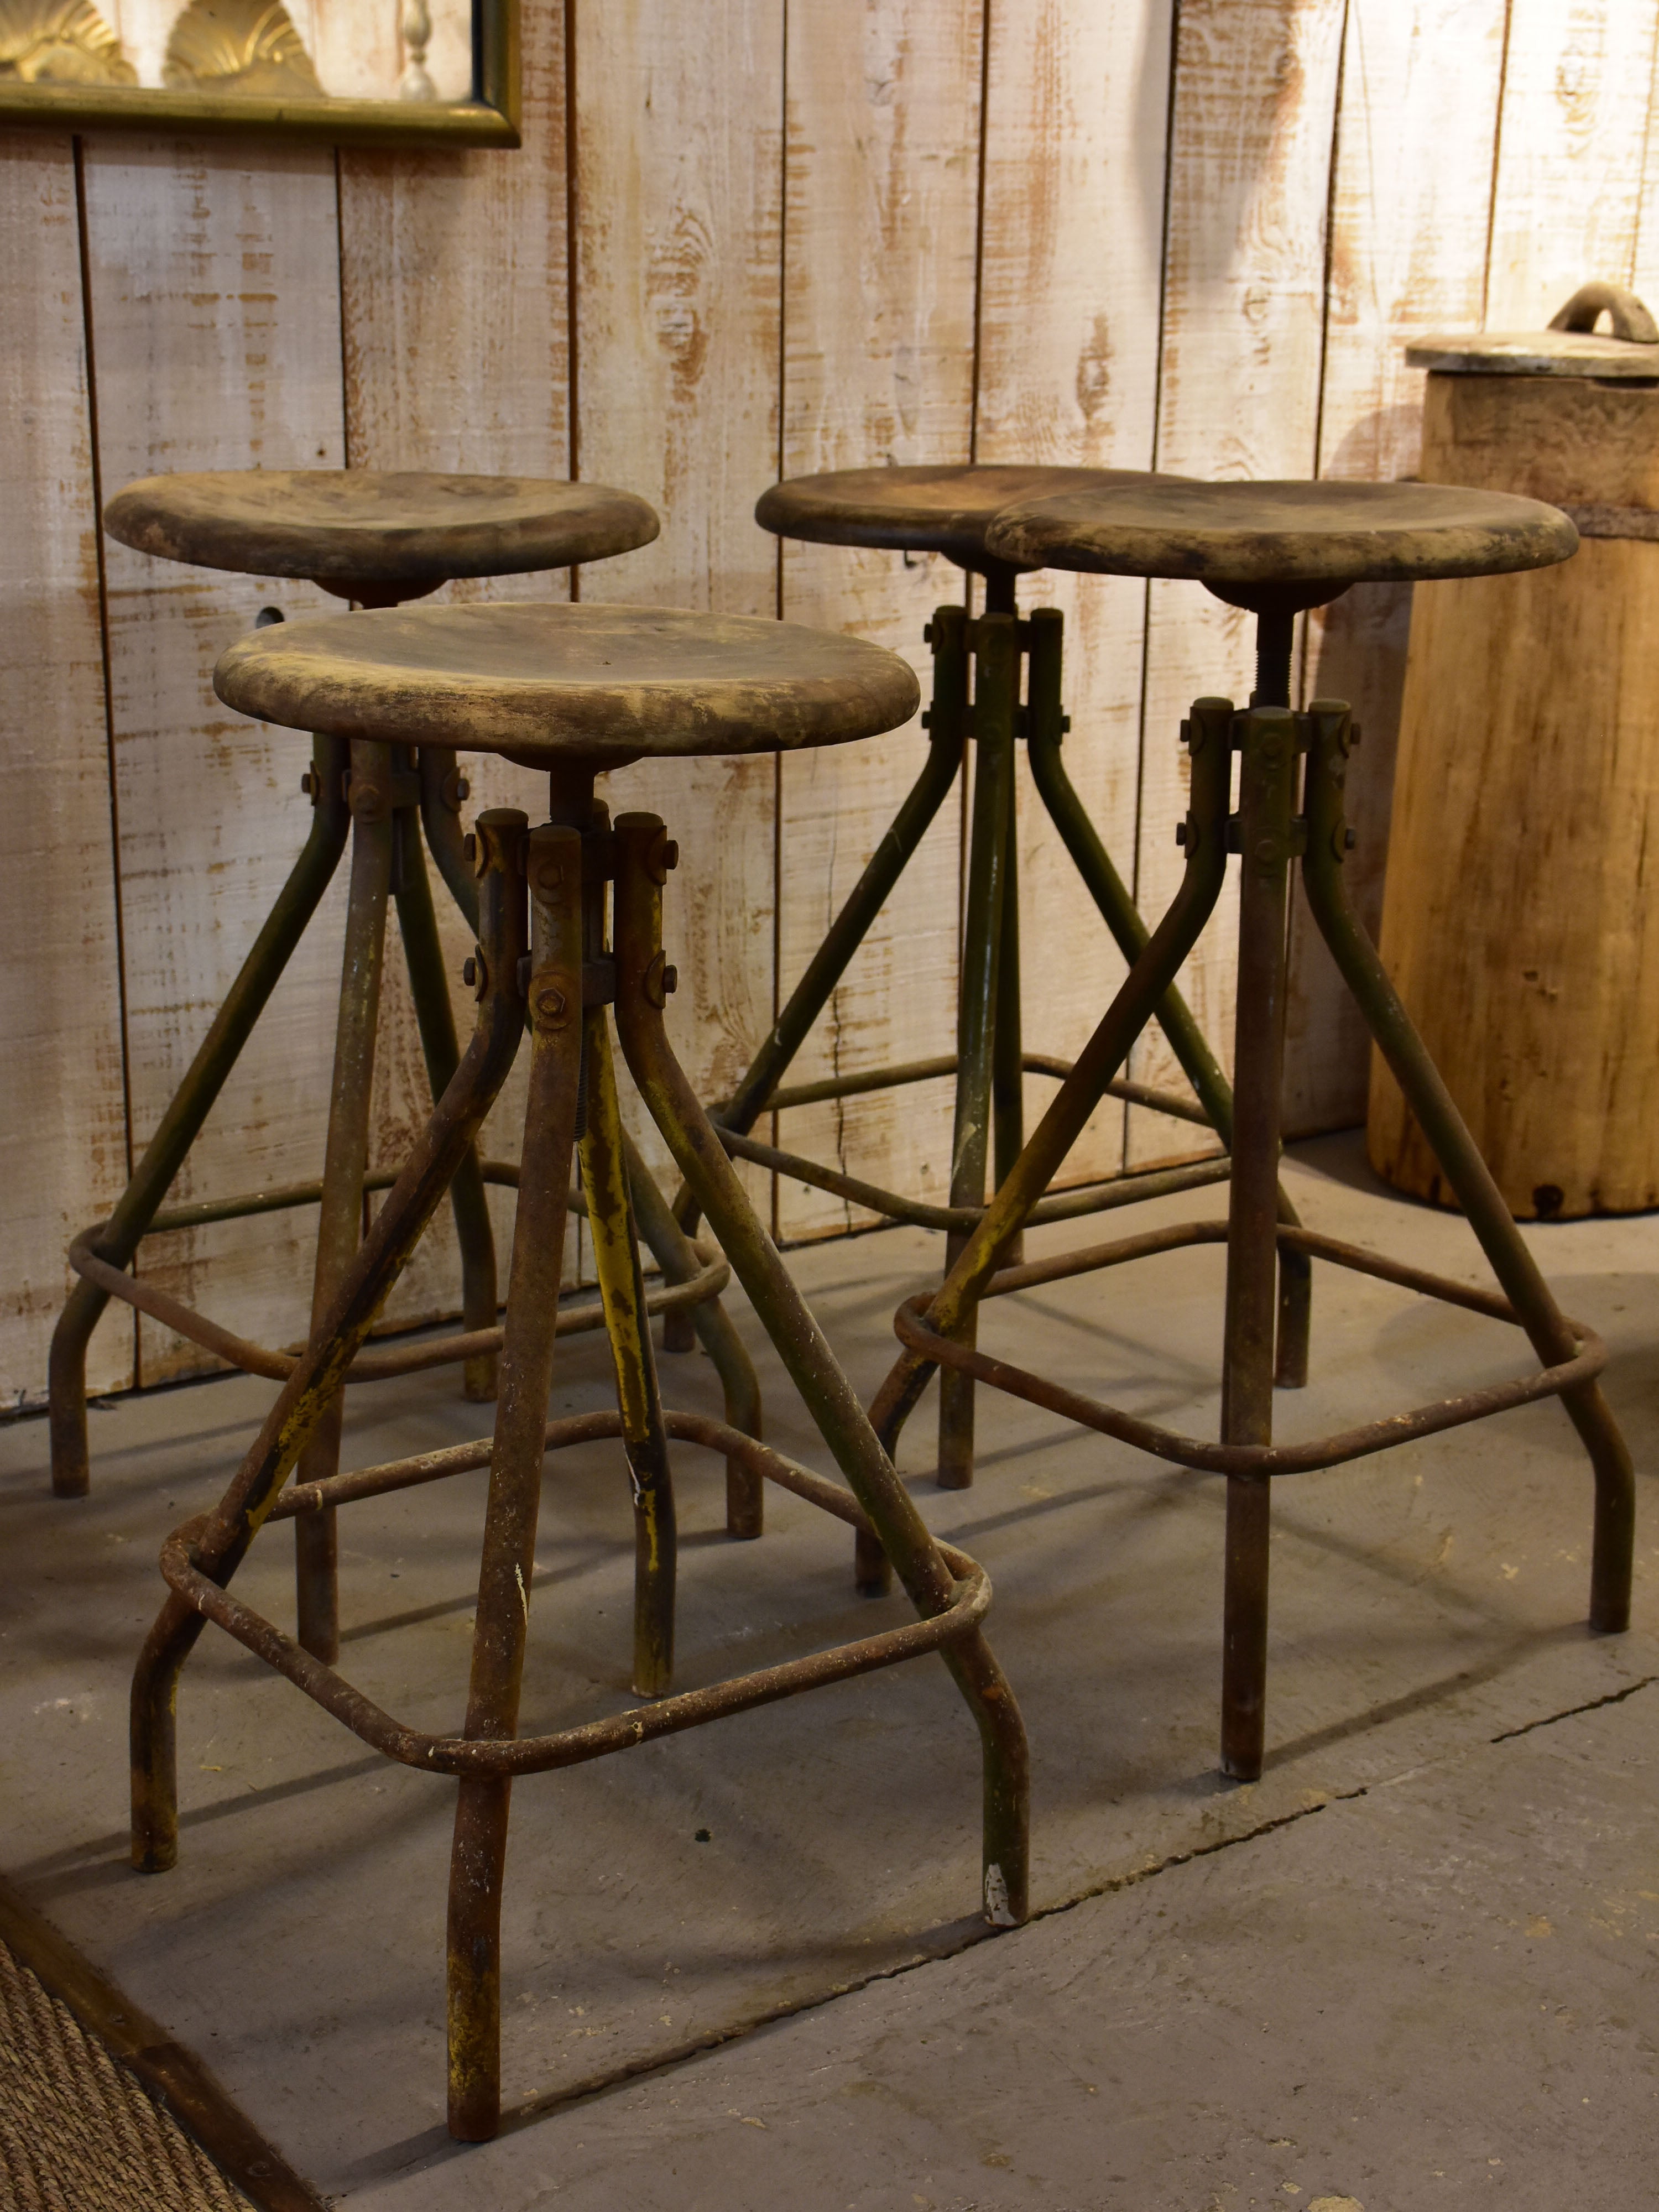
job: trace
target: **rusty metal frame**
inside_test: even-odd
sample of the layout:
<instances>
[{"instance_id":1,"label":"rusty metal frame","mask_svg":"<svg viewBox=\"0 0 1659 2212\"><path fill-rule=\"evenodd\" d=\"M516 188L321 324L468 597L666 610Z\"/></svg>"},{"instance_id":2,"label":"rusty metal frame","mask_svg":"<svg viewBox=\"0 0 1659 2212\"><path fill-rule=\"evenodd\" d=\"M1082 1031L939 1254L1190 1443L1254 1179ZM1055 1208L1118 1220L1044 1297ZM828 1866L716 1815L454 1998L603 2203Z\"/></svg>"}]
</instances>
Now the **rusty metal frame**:
<instances>
[{"instance_id":1,"label":"rusty metal frame","mask_svg":"<svg viewBox=\"0 0 1659 2212\"><path fill-rule=\"evenodd\" d=\"M1222 1771L1241 1780L1260 1776L1264 1752L1271 1479L1366 1456L1544 1398L1559 1397L1586 1449L1595 1481L1589 1623L1613 1633L1628 1626L1633 1552L1634 1480L1630 1454L1599 1386L1606 1351L1592 1332L1562 1315L1348 899L1343 865L1352 843L1342 795L1355 733L1347 706L1325 700L1295 715L1285 705L1292 613L1276 605L1261 612L1256 702L1239 714L1226 700L1200 700L1182 732L1192 754L1191 803L1182 834L1188 866L1171 906L939 1291L905 1301L894 1322L903 1349L872 1404L872 1418L890 1452L933 1370L963 1374L1180 1465L1227 1480L1221 1729ZM1230 850L1242 856L1232 1171L1226 1220L1189 1223L1030 1265L1005 1263L1084 1124L1217 902ZM1498 1282L1499 1293L1477 1290L1286 1223L1278 1184L1289 879L1297 864L1312 915L1374 1040L1400 1084ZM1228 1255L1219 1443L1185 1437L977 1352L971 1328L980 1301L1150 1255L1224 1242ZM1349 1267L1523 1328L1540 1363L1538 1371L1297 1445L1272 1442L1275 1321L1282 1346L1286 1253ZM1231 765L1240 762L1238 811L1229 814ZM1298 766L1306 758L1301 812L1296 811Z\"/></svg>"},{"instance_id":2,"label":"rusty metal frame","mask_svg":"<svg viewBox=\"0 0 1659 2212\"><path fill-rule=\"evenodd\" d=\"M459 1780L449 1894L448 2012L451 2133L485 2140L500 2124L500 1903L513 1778L572 1765L815 1687L939 1652L980 1728L982 1756L983 1909L993 1925L1018 1924L1029 1910L1029 1752L1017 1704L982 1635L991 1584L978 1564L928 1532L761 1224L666 1040L662 1008L673 981L661 945L662 888L676 854L656 817L626 815L611 830L587 778L553 779L554 821L532 834L523 815L502 809L479 816L479 1008L474 1037L219 1505L169 1535L161 1561L169 1592L135 1669L131 1705L133 1864L164 1872L178 1856L176 1688L189 1651L210 1620L389 1759ZM267 1520L326 1528L344 1504L489 1466L489 1480L465 1727L459 1736L411 1730L363 1696L324 1657L232 1596L228 1584ZM352 1473L307 1476L309 1447L512 1066L528 1026L531 1059L524 1147L493 1437ZM918 1615L902 1626L688 1693L671 1694L675 1566L669 1437L722 1453L752 1492L770 1480L827 1511L893 1561ZM609 1003L629 1072L842 1474L846 1488L799 1465L726 1421L663 1409L659 1397L610 1045ZM650 1702L621 1715L541 1737L520 1738L517 1719L545 1453L601 1437L623 1439L635 1517L635 1681ZM579 1159L618 1391L617 1412L546 1421L572 1158ZM615 951L605 946L605 882L615 878Z\"/></svg>"},{"instance_id":3,"label":"rusty metal frame","mask_svg":"<svg viewBox=\"0 0 1659 2212\"><path fill-rule=\"evenodd\" d=\"M1072 1063L1023 1048L1015 821L1016 751L1023 742L1037 793L1115 943L1131 965L1145 952L1150 934L1065 770L1060 745L1070 724L1062 705L1063 616L1051 608L1018 616L1013 572L999 568L987 577L987 611L975 621L960 605L939 607L925 633L933 660L927 761L740 1084L710 1112L729 1153L897 1222L945 1232L947 1276L985 1212L986 1177L1001 1184L1024 1145L1023 1074L1067 1079ZM782 1079L958 775L971 740L977 756L968 855L956 1053L793 1085ZM757 1122L794 1108L949 1077L956 1087L949 1202L929 1202L840 1171L753 1134ZM1115 1075L1101 1094L1215 1131L1222 1154L1189 1167L1128 1170L1041 1199L1030 1222L1079 1218L1230 1176L1232 1096L1226 1078L1171 976L1155 1015L1194 1091L1193 1097ZM1304 1255L1288 1243L1280 1254L1276 1385L1297 1389L1307 1381L1310 1274ZM941 1374L938 1480L943 1487L967 1487L973 1475L973 1379L965 1370ZM872 1593L887 1583L873 1553L859 1584ZM684 1188L675 1201L678 1218L693 1227L697 1209ZM1280 1189L1278 1218L1294 1227L1297 1216Z\"/></svg>"},{"instance_id":4,"label":"rusty metal frame","mask_svg":"<svg viewBox=\"0 0 1659 2212\"><path fill-rule=\"evenodd\" d=\"M404 749L317 737L303 785L313 809L310 833L290 876L111 1217L79 1232L67 1253L76 1282L54 1331L50 1363L50 1419L54 1494L86 1495L90 1479L86 1411L86 1356L93 1328L112 1297L243 1371L278 1381L289 1376L302 1347L270 1348L234 1333L128 1270L148 1237L297 1207L319 1207L319 1256L314 1304L319 1310L358 1241L363 1194L389 1190L395 1178L363 1170L364 1142L386 902L395 902L432 1097L441 1097L459 1061L455 1027L422 844L475 935L479 927L478 882L459 821L468 785L453 754L425 748L412 763ZM168 1207L161 1205L350 844L353 859L331 1118L331 1155L321 1180ZM716 1254L687 1238L630 1140L623 1139L635 1218L664 1279L647 1293L647 1310L701 1340L721 1380L727 1421L747 1434L761 1433L762 1402L754 1368L719 1299L730 1275ZM362 1355L342 1380L347 1385L462 1364L466 1397L493 1400L500 1342L495 1255L484 1187L518 1187L513 1164L481 1161L470 1148L449 1188L462 1261L462 1329ZM335 1650L334 1575L326 1538L307 1539L313 1558L300 1570L304 1641L325 1658ZM761 1488L736 1458L728 1467L729 1523L734 1534L760 1534ZM601 1303L580 1296L566 1303L558 1327L571 1333L603 1325ZM327 1425L313 1448L318 1478L331 1472Z\"/></svg>"}]
</instances>

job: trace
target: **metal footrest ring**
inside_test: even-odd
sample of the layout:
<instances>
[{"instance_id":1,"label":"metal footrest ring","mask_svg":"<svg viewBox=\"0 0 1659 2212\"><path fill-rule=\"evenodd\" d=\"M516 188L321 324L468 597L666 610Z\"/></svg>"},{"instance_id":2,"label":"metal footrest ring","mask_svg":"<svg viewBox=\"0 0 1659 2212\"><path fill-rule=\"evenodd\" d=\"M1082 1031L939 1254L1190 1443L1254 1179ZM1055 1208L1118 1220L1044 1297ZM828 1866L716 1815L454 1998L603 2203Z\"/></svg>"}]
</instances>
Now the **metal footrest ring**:
<instances>
[{"instance_id":1,"label":"metal footrest ring","mask_svg":"<svg viewBox=\"0 0 1659 2212\"><path fill-rule=\"evenodd\" d=\"M404 1726L281 1630L199 1571L194 1561L194 1540L206 1516L199 1516L171 1534L160 1556L163 1577L186 1603L281 1674L382 1755L413 1768L453 1776L514 1776L568 1767L804 1692L923 1656L974 1632L992 1602L990 1579L978 1562L941 1540L938 1547L955 1581L951 1602L939 1613L820 1653L653 1702L611 1717L541 1736L490 1740L434 1735ZM664 1409L668 1435L744 1462L757 1474L864 1532L871 1526L850 1493L758 1441L708 1417ZM285 1491L269 1517L287 1518L482 1468L490 1461L490 1439ZM623 1435L621 1415L609 1409L548 1424L546 1449Z\"/></svg>"},{"instance_id":2,"label":"metal footrest ring","mask_svg":"<svg viewBox=\"0 0 1659 2212\"><path fill-rule=\"evenodd\" d=\"M1581 1349L1573 1359L1319 1439L1289 1444L1224 1444L1183 1436L939 1334L925 1319L933 1294L923 1291L900 1304L893 1325L901 1342L931 1362L966 1373L1002 1391L1172 1463L1203 1473L1259 1479L1310 1472L1344 1463L1571 1390L1598 1376L1607 1362L1606 1345L1592 1329L1568 1318ZM1227 1243L1225 1220L1184 1224L1003 1272L991 1278L988 1297L1188 1247ZM1279 1226L1278 1243L1516 1326L1523 1325L1508 1300L1314 1232Z\"/></svg>"}]
</instances>

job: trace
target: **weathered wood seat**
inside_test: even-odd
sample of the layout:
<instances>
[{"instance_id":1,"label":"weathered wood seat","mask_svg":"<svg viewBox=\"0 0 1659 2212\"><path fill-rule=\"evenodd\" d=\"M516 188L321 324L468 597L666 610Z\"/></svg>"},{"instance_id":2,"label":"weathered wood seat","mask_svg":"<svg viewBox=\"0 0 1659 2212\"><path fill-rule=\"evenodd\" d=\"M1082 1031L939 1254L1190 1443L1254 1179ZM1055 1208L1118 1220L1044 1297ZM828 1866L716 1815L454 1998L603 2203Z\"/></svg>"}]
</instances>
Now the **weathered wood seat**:
<instances>
[{"instance_id":1,"label":"weathered wood seat","mask_svg":"<svg viewBox=\"0 0 1659 2212\"><path fill-rule=\"evenodd\" d=\"M967 570L1042 565L1024 562L1006 563L988 552L987 526L1011 502L1121 485L1156 485L1182 481L1135 471L1041 465L965 464L956 465L902 465L830 471L779 483L763 494L756 507L756 520L780 536L821 543L942 554Z\"/></svg>"},{"instance_id":2,"label":"weathered wood seat","mask_svg":"<svg viewBox=\"0 0 1659 2212\"><path fill-rule=\"evenodd\" d=\"M1358 581L1399 581L1489 574L1547 566L1568 557L1577 548L1577 534L1568 517L1538 501L1438 485L1298 481L1204 483L1168 479L1153 483L1128 482L1011 503L987 524L987 544L995 555L1011 561L1103 574L1197 580L1228 602L1261 611L1323 605Z\"/></svg>"},{"instance_id":3,"label":"weathered wood seat","mask_svg":"<svg viewBox=\"0 0 1659 2212\"><path fill-rule=\"evenodd\" d=\"M600 484L427 472L320 470L182 472L137 479L108 502L105 521L112 536L136 550L175 561L248 574L308 579L334 594L377 606L424 596L453 578L538 573L628 552L656 538L660 525L654 510L635 495Z\"/></svg>"},{"instance_id":4,"label":"weathered wood seat","mask_svg":"<svg viewBox=\"0 0 1659 2212\"><path fill-rule=\"evenodd\" d=\"M614 605L514 603L348 616L255 632L228 649L215 678L225 702L262 719L367 739L498 751L525 764L551 767L568 758L612 769L643 757L751 753L844 742L892 728L914 713L921 696L913 672L896 656L857 640L762 618Z\"/></svg>"}]
</instances>

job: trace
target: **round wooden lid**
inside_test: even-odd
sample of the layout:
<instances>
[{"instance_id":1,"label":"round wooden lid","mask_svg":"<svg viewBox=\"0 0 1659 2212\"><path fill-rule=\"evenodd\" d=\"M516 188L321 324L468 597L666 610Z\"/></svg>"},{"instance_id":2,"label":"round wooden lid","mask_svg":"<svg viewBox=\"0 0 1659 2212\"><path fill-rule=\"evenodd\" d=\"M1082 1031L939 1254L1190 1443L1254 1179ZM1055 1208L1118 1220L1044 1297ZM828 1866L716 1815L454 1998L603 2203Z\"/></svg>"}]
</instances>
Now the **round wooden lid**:
<instances>
[{"instance_id":1,"label":"round wooden lid","mask_svg":"<svg viewBox=\"0 0 1659 2212\"><path fill-rule=\"evenodd\" d=\"M1659 346L1593 331L1550 331L1429 334L1409 343L1405 353L1407 366L1437 373L1533 375L1653 382L1659 380Z\"/></svg>"},{"instance_id":2,"label":"round wooden lid","mask_svg":"<svg viewBox=\"0 0 1659 2212\"><path fill-rule=\"evenodd\" d=\"M757 522L780 536L846 545L942 553L964 568L984 568L988 560L984 537L989 520L1010 502L1046 497L1058 493L1180 479L1150 478L1145 472L1055 466L989 464L981 465L873 467L822 473L778 483L761 496L755 511Z\"/></svg>"},{"instance_id":3,"label":"round wooden lid","mask_svg":"<svg viewBox=\"0 0 1659 2212\"><path fill-rule=\"evenodd\" d=\"M337 591L360 582L409 586L412 596L431 590L449 578L538 572L625 552L657 538L659 519L643 499L605 486L554 480L355 470L285 471L252 470L155 476L131 483L109 502L104 519L112 536L138 550L181 562L249 574L311 579Z\"/></svg>"},{"instance_id":4,"label":"round wooden lid","mask_svg":"<svg viewBox=\"0 0 1659 2212\"><path fill-rule=\"evenodd\" d=\"M1166 480L1010 507L988 529L992 553L1016 562L1109 574L1195 579L1243 605L1284 586L1302 604L1317 604L1355 582L1487 574L1547 566L1568 557L1578 544L1575 526L1558 509L1524 497L1440 485L1305 481L1204 483Z\"/></svg>"},{"instance_id":5,"label":"round wooden lid","mask_svg":"<svg viewBox=\"0 0 1659 2212\"><path fill-rule=\"evenodd\" d=\"M834 744L878 733L906 721L920 702L915 674L898 655L857 639L765 619L633 606L519 603L363 612L270 626L246 635L221 656L213 678L219 698L246 714L300 729L371 739L501 752L532 765L581 762L603 769L647 756L743 754Z\"/></svg>"}]
</instances>

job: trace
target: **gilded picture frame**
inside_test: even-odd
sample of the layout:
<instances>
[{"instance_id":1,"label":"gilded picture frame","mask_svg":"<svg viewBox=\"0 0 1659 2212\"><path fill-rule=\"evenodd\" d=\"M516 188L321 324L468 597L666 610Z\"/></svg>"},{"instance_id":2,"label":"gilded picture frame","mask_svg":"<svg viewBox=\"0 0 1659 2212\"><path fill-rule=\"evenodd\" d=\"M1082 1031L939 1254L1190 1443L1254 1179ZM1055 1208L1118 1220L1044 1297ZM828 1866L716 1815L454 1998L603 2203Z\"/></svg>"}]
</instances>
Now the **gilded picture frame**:
<instances>
[{"instance_id":1,"label":"gilded picture frame","mask_svg":"<svg viewBox=\"0 0 1659 2212\"><path fill-rule=\"evenodd\" d=\"M202 132L276 133L337 143L519 145L519 0L0 0L0 120L83 130L108 126Z\"/></svg>"}]
</instances>

